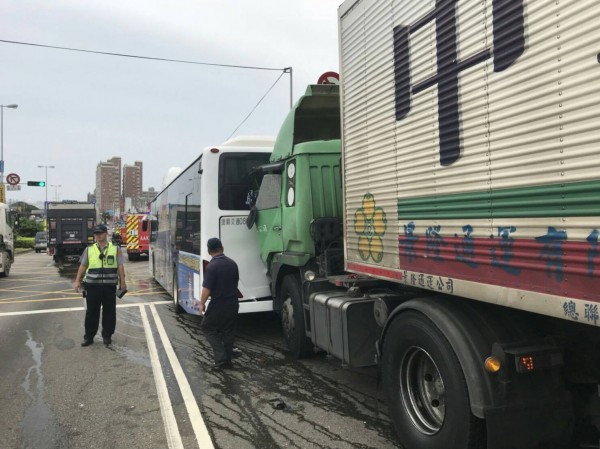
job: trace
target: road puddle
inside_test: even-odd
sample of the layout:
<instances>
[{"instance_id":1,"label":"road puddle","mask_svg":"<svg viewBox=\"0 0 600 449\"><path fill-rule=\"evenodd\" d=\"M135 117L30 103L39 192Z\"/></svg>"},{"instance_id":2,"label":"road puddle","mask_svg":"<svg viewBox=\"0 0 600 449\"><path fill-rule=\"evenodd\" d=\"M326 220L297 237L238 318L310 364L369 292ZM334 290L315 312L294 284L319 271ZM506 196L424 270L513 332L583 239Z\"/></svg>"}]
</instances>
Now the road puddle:
<instances>
[{"instance_id":1,"label":"road puddle","mask_svg":"<svg viewBox=\"0 0 600 449\"><path fill-rule=\"evenodd\" d=\"M24 413L23 419L21 424L24 443L24 447L31 449L57 449L68 448L68 438L57 423L52 412L44 400L44 392L45 388L42 367L42 354L44 349L44 345L33 340L31 331L27 330L27 340L25 344L31 351L34 364L27 371L24 382L21 385L31 400L31 403Z\"/></svg>"}]
</instances>

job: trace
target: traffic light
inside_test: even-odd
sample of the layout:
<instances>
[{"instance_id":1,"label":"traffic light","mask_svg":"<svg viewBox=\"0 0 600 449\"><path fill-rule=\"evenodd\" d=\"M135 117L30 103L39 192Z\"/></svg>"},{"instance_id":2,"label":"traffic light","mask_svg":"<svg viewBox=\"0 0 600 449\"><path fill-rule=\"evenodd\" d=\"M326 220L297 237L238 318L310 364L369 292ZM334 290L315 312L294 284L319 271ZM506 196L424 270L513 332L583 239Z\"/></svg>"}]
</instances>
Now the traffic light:
<instances>
[{"instance_id":1,"label":"traffic light","mask_svg":"<svg viewBox=\"0 0 600 449\"><path fill-rule=\"evenodd\" d=\"M38 186L43 187L45 186L45 182L43 181L28 181L27 184L29 186Z\"/></svg>"}]
</instances>

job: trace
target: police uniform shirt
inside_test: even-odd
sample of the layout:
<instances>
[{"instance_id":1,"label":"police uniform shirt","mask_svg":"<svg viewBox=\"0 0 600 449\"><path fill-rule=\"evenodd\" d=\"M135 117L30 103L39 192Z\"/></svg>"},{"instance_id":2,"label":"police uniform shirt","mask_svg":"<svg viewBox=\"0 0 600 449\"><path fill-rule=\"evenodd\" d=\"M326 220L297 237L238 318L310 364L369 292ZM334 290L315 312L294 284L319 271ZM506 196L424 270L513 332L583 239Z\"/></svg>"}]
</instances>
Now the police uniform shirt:
<instances>
[{"instance_id":1,"label":"police uniform shirt","mask_svg":"<svg viewBox=\"0 0 600 449\"><path fill-rule=\"evenodd\" d=\"M210 290L210 296L212 300L233 300L237 301L237 289L239 278L238 266L233 260L222 254L213 258L207 266L202 286Z\"/></svg>"}]
</instances>

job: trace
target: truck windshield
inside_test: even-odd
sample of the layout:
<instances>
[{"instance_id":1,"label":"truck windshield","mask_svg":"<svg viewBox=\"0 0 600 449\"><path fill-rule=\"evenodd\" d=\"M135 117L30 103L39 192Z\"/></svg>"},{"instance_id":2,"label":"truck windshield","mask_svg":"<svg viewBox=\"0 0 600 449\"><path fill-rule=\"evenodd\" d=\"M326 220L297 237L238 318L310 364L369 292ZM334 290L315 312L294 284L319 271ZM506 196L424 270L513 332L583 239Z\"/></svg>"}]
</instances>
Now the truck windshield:
<instances>
[{"instance_id":1,"label":"truck windshield","mask_svg":"<svg viewBox=\"0 0 600 449\"><path fill-rule=\"evenodd\" d=\"M259 210L272 209L280 206L281 200L281 174L265 174L262 181L259 192L256 204L256 208Z\"/></svg>"}]
</instances>

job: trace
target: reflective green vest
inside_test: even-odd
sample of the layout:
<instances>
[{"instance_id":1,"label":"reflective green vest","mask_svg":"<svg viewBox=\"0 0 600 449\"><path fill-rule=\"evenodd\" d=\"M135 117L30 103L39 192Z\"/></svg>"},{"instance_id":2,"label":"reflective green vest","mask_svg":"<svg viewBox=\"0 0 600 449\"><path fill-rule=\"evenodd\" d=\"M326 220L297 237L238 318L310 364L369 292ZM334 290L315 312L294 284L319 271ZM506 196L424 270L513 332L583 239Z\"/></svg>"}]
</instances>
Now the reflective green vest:
<instances>
[{"instance_id":1,"label":"reflective green vest","mask_svg":"<svg viewBox=\"0 0 600 449\"><path fill-rule=\"evenodd\" d=\"M109 242L107 247L103 253L100 250L99 246L95 244L88 247L88 266L85 277L85 282L89 284L109 284L116 285L118 282L118 262L117 247L113 245Z\"/></svg>"}]
</instances>

